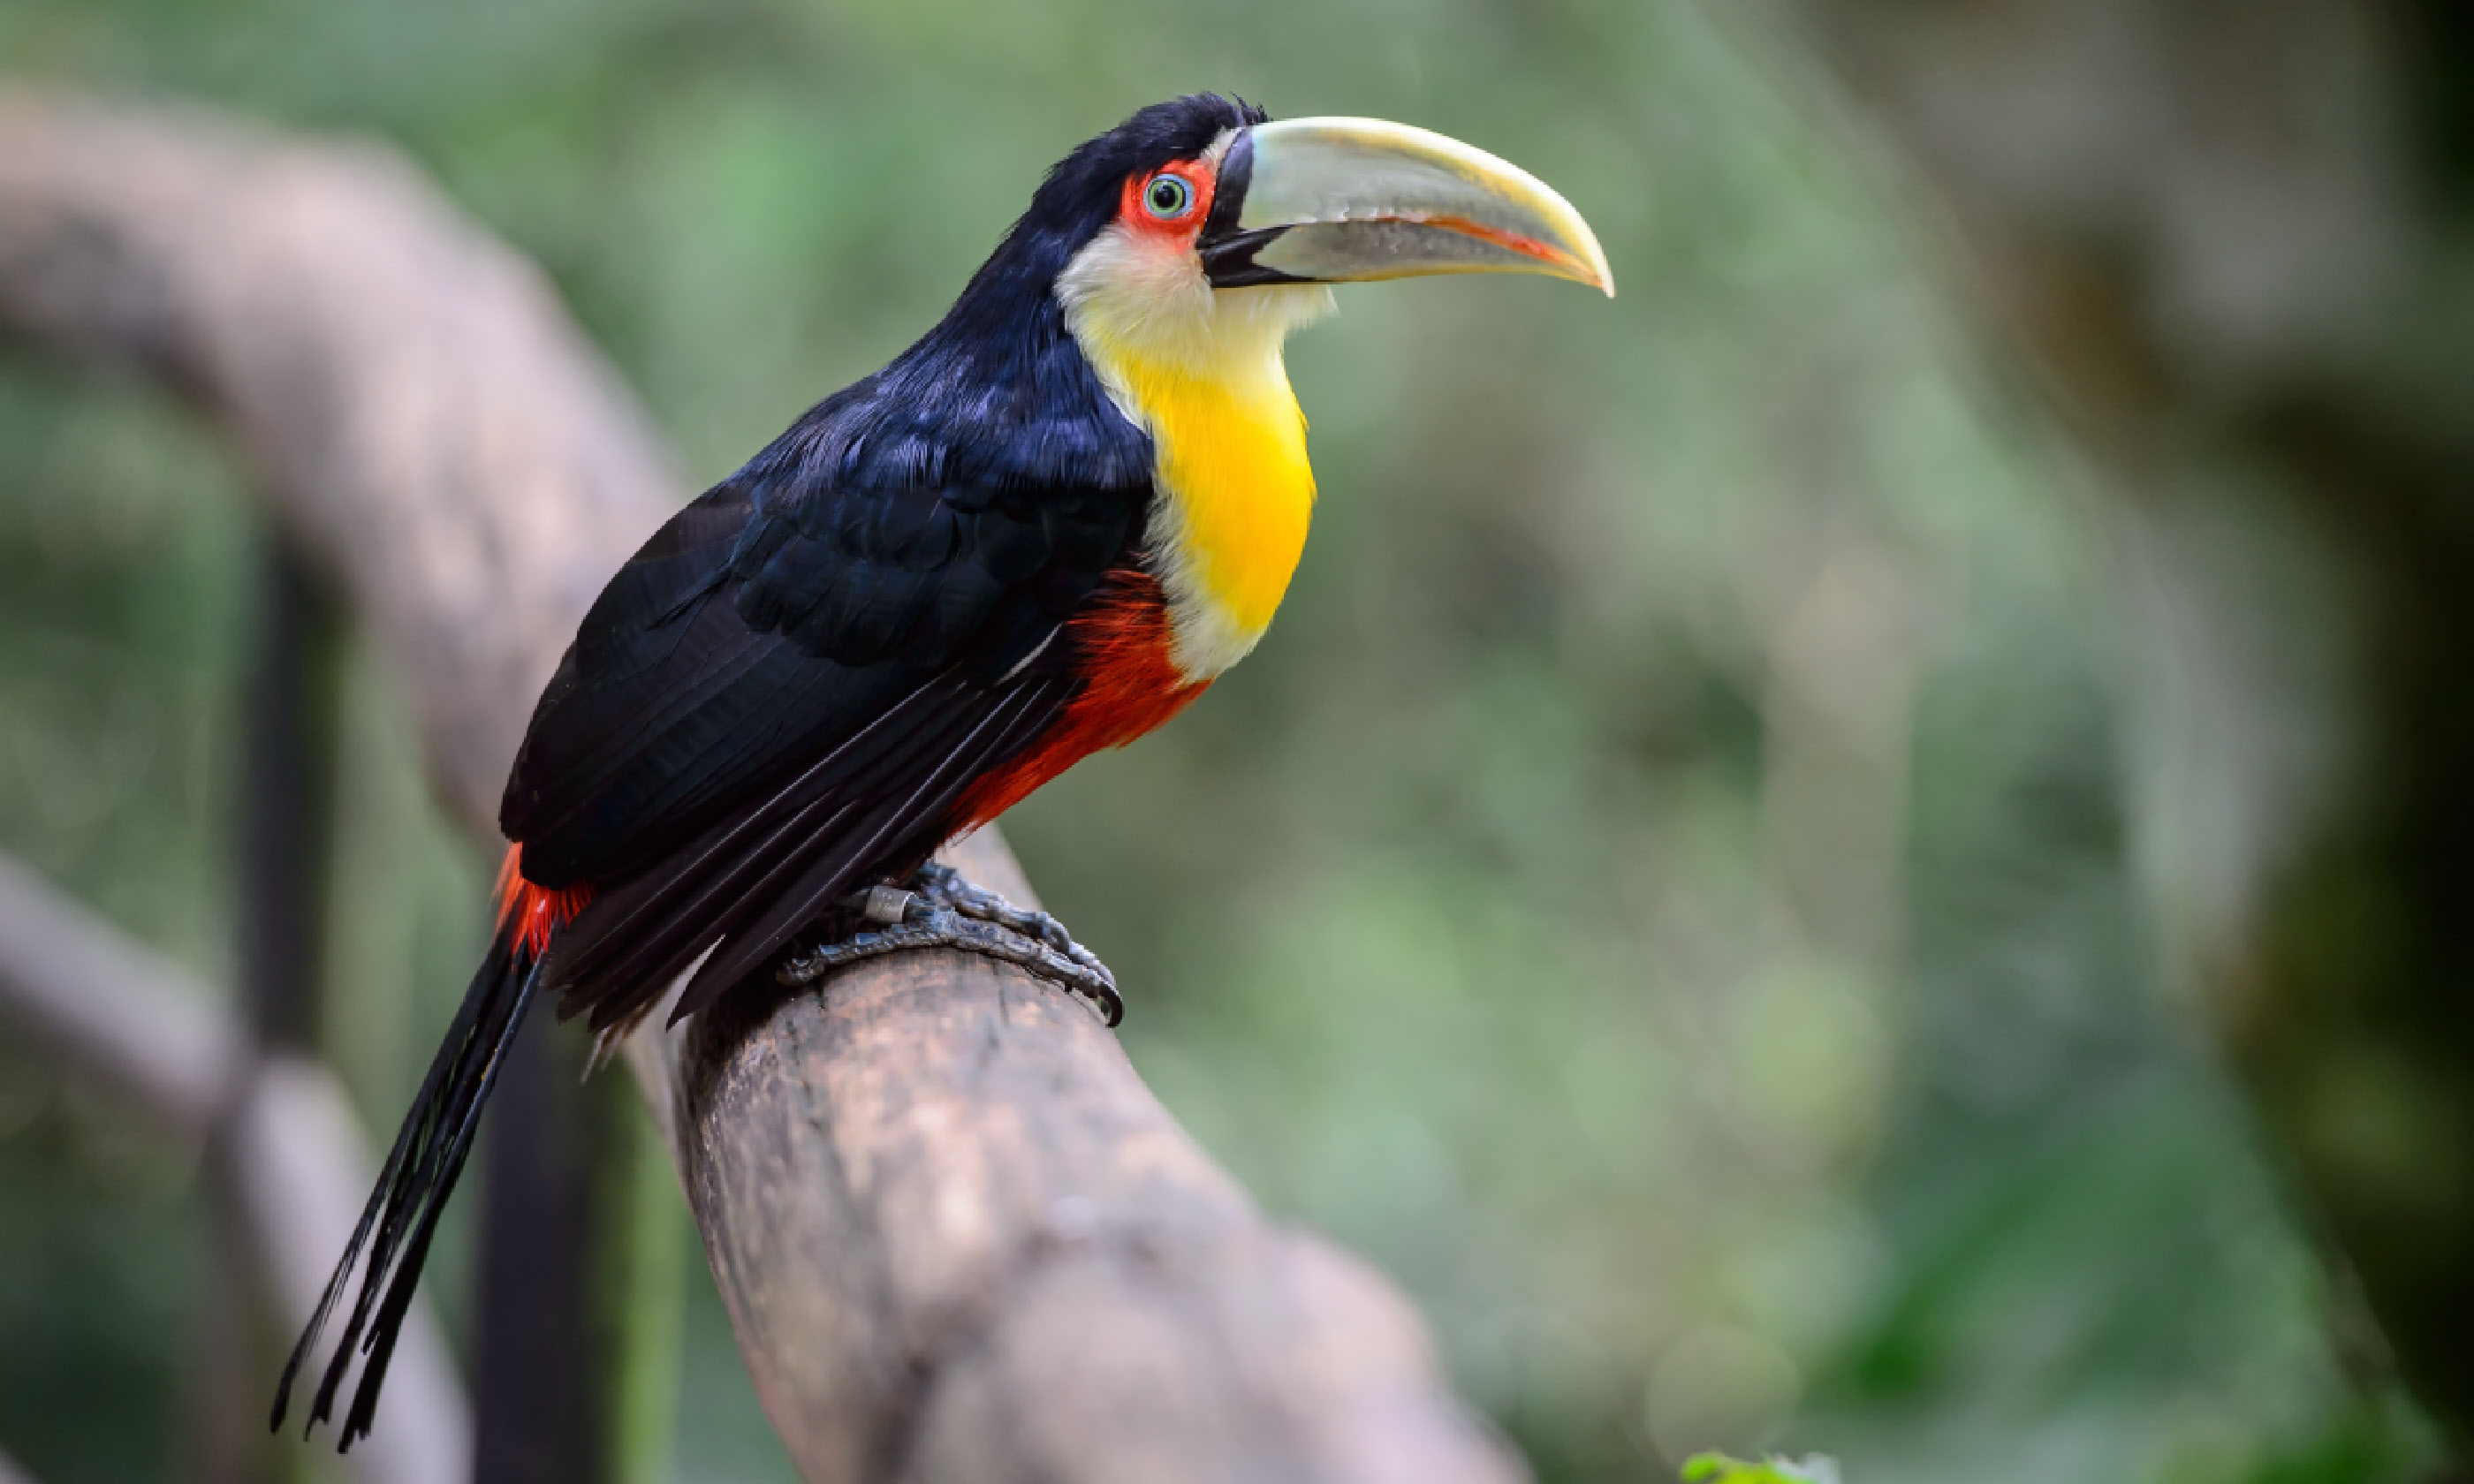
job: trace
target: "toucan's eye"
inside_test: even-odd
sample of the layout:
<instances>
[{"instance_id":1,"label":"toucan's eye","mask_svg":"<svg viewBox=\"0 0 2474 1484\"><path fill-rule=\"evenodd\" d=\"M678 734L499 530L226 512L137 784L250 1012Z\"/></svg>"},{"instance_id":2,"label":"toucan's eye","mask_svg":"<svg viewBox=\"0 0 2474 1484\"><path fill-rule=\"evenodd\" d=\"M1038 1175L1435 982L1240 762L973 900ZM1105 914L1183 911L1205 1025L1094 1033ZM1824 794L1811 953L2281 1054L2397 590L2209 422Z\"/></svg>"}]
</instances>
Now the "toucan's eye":
<instances>
[{"instance_id":1,"label":"toucan's eye","mask_svg":"<svg viewBox=\"0 0 2474 1484\"><path fill-rule=\"evenodd\" d=\"M1191 183L1179 175L1164 173L1152 178L1145 189L1144 198L1146 208L1152 217L1163 220L1175 219L1189 210L1194 202L1194 189Z\"/></svg>"}]
</instances>

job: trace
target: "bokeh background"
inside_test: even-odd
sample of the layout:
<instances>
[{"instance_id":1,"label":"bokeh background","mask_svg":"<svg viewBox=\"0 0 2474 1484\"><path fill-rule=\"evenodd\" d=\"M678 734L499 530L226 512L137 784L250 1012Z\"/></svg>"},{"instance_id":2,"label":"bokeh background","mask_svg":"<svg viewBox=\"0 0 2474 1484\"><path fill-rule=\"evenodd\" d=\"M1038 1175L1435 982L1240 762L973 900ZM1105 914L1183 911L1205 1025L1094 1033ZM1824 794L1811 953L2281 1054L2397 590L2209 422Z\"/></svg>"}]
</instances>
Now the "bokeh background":
<instances>
[{"instance_id":1,"label":"bokeh background","mask_svg":"<svg viewBox=\"0 0 2474 1484\"><path fill-rule=\"evenodd\" d=\"M1852 1484L2350 1484L2419 1478L2436 1447L2343 1281L2331 1279L2143 891L2129 745L2141 652L2098 472L1970 323L1946 223L1904 163L1773 10L1660 0L905 4L886 0L0 0L0 75L114 95L206 100L295 128L385 138L545 269L648 406L691 484L719 477L813 399L882 363L936 316L1058 154L1147 100L1202 87L1235 90L1278 113L1370 113L1442 129L1530 166L1579 203L1606 242L1621 298L1534 281L1442 280L1343 290L1341 315L1291 347L1323 491L1313 542L1272 638L1167 733L1084 766L1006 821L1041 892L1130 988L1126 1043L1152 1087L1271 1210L1331 1233L1398 1279L1433 1322L1453 1378L1554 1484L1661 1478L1701 1446L1835 1453ZM232 980L239 736L268 553L234 453L156 389L0 347L0 846L218 985ZM208 1214L190 1161L0 1031L0 1447L47 1484L181 1478L195 1418ZM357 652L347 661L326 1039L371 1125L392 1125L481 945L487 870L435 815L388 678ZM688 1263L673 1474L683 1482L787 1479L700 1263ZM451 1329L469 1328L470 1238L459 1229L429 1282Z\"/></svg>"}]
</instances>

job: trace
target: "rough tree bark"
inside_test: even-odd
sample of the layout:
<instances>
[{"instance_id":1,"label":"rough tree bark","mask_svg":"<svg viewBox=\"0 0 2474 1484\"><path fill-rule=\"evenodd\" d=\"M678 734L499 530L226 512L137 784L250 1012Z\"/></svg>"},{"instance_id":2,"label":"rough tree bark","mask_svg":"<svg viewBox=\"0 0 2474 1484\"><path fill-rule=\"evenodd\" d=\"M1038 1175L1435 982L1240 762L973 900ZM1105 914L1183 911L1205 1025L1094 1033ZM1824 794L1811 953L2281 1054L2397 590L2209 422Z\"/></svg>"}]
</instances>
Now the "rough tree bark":
<instances>
[{"instance_id":1,"label":"rough tree bark","mask_svg":"<svg viewBox=\"0 0 2474 1484\"><path fill-rule=\"evenodd\" d=\"M974 957L922 953L854 969L826 987L629 1048L670 1141L761 1398L808 1480L1513 1480L1522 1470L1441 1384L1420 1322L1376 1275L1319 1239L1268 1221L1172 1120L1088 1011L1043 983ZM334 576L415 706L442 792L475 841L495 850L497 790L534 697L599 583L680 498L639 414L532 268L447 207L400 158L379 147L284 141L201 114L142 113L18 93L0 96L0 328L166 376L211 411L252 461L275 515ZM981 841L982 874L1007 869L994 840Z\"/></svg>"},{"instance_id":2,"label":"rough tree bark","mask_svg":"<svg viewBox=\"0 0 2474 1484\"><path fill-rule=\"evenodd\" d=\"M1790 0L1822 49L1947 204L1971 299L2099 469L2139 618L2138 811L2161 921L2301 1199L2379 1322L2405 1379L2467 1451L2474 1439L2474 12L2457 0L1980 0L1963 4Z\"/></svg>"}]
</instances>

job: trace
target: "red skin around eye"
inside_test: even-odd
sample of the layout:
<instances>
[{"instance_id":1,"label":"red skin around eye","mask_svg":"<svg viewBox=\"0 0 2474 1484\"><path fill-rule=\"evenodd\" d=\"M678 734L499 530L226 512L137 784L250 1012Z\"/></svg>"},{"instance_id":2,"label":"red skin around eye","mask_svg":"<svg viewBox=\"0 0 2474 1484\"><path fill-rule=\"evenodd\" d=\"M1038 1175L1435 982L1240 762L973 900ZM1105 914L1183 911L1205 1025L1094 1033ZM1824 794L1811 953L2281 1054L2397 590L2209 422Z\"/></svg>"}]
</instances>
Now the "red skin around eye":
<instances>
[{"instance_id":1,"label":"red skin around eye","mask_svg":"<svg viewBox=\"0 0 2474 1484\"><path fill-rule=\"evenodd\" d=\"M1120 221L1130 230L1157 239L1181 241L1195 236L1210 212L1216 177L1211 167L1200 160L1174 161L1159 170L1133 174L1127 179L1121 192ZM1161 174L1175 175L1188 181L1193 190L1187 209L1171 219L1152 216L1143 199L1152 180Z\"/></svg>"}]
</instances>

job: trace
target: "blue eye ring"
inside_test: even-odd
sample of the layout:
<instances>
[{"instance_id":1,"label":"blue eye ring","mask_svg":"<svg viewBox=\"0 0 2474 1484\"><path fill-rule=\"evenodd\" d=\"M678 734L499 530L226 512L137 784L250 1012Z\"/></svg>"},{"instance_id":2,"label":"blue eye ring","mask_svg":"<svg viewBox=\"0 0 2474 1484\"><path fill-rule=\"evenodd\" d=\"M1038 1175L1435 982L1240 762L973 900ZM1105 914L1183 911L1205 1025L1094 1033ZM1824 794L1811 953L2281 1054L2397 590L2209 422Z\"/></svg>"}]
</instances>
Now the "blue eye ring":
<instances>
[{"instance_id":1,"label":"blue eye ring","mask_svg":"<svg viewBox=\"0 0 2474 1484\"><path fill-rule=\"evenodd\" d=\"M1172 220L1184 215L1191 210L1195 201L1195 190L1192 183L1179 175L1164 172L1153 177L1144 187L1142 199L1147 212L1156 220Z\"/></svg>"}]
</instances>

